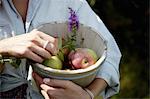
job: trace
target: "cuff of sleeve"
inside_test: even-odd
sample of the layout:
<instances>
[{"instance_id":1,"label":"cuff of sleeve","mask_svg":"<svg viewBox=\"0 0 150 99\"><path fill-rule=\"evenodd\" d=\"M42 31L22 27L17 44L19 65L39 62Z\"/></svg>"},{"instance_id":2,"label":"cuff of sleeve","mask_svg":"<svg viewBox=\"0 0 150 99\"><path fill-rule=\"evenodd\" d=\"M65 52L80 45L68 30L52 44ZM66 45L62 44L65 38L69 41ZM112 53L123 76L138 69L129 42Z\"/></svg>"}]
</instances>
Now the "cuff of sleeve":
<instances>
[{"instance_id":1,"label":"cuff of sleeve","mask_svg":"<svg viewBox=\"0 0 150 99\"><path fill-rule=\"evenodd\" d=\"M120 86L119 77L119 73L118 72L120 71L116 71L116 70L112 64L106 61L104 62L106 63L103 63L96 77L96 78L100 78L105 80L107 82L108 86L105 90L106 91L102 93L103 98L106 99L112 96L113 95L118 93L119 91Z\"/></svg>"},{"instance_id":2,"label":"cuff of sleeve","mask_svg":"<svg viewBox=\"0 0 150 99\"><path fill-rule=\"evenodd\" d=\"M110 85L111 87L111 76L107 73L98 73L98 76L97 74L96 78L100 78L105 80L109 87Z\"/></svg>"}]
</instances>

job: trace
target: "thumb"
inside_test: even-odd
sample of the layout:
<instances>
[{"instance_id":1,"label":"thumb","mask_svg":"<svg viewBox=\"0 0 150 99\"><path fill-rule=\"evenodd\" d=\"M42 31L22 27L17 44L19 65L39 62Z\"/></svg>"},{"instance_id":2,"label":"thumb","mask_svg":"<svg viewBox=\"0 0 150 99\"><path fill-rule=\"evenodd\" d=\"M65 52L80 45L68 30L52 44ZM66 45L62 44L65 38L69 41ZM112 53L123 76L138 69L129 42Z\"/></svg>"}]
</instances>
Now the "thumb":
<instances>
[{"instance_id":1,"label":"thumb","mask_svg":"<svg viewBox=\"0 0 150 99\"><path fill-rule=\"evenodd\" d=\"M64 88L64 89L67 88L72 87L73 83L71 81L67 80L61 80L55 79L45 78L44 77L43 82L48 85L53 87Z\"/></svg>"},{"instance_id":2,"label":"thumb","mask_svg":"<svg viewBox=\"0 0 150 99\"><path fill-rule=\"evenodd\" d=\"M45 99L50 99L50 98L47 93L48 92L46 92L43 90L41 90L41 94L43 95Z\"/></svg>"},{"instance_id":3,"label":"thumb","mask_svg":"<svg viewBox=\"0 0 150 99\"><path fill-rule=\"evenodd\" d=\"M43 79L37 74L38 73L32 72L32 75L38 87L43 83Z\"/></svg>"}]
</instances>

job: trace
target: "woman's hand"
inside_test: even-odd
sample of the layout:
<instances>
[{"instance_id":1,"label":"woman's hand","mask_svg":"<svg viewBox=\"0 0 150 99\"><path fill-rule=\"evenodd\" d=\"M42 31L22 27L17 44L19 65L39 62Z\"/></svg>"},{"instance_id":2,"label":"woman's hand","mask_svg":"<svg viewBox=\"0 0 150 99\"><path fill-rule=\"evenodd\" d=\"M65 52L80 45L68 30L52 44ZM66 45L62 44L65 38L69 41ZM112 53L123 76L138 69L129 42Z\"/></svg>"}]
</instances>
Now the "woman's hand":
<instances>
[{"instance_id":1,"label":"woman's hand","mask_svg":"<svg viewBox=\"0 0 150 99\"><path fill-rule=\"evenodd\" d=\"M55 54L57 51L57 47L58 43L57 39L46 34L42 32L35 30L34 30L29 33L20 35L5 39L0 41L0 54L4 55L17 57L20 58L27 58L40 63L42 62L44 58L48 58L52 55L50 54ZM46 48L43 48L44 47Z\"/></svg>"},{"instance_id":2,"label":"woman's hand","mask_svg":"<svg viewBox=\"0 0 150 99\"><path fill-rule=\"evenodd\" d=\"M61 80L51 79L47 78L43 79L35 73L33 73L33 77L35 80L38 86L40 86L42 95L46 98L44 99L90 99L90 96L89 95L84 89L70 81L65 80Z\"/></svg>"}]
</instances>

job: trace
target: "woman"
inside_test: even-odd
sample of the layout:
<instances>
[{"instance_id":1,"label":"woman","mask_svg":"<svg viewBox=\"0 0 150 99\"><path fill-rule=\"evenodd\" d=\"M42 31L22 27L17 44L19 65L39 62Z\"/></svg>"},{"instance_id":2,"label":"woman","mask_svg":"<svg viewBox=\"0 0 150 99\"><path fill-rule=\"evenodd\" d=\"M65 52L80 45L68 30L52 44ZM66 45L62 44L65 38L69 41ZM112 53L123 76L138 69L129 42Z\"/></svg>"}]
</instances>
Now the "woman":
<instances>
[{"instance_id":1,"label":"woman","mask_svg":"<svg viewBox=\"0 0 150 99\"><path fill-rule=\"evenodd\" d=\"M45 98L68 99L89 99L95 97L101 93L102 93L103 97L107 98L113 95L119 91L119 73L118 68L121 55L117 45L114 39L100 19L96 15L89 6L85 0L2 0L2 4L0 10L0 38L1 36L0 45L0 54L3 56L12 56L22 58L21 65L16 69L9 64L10 63L5 63L5 67L1 75L1 79L0 81L1 85L0 94L1 98L26 98L40 99L44 96ZM57 39L42 32L36 30L37 27L45 23L56 21L68 21L68 7L70 7L76 11L79 17L80 23L84 24L88 26L92 27L101 33L107 43L108 50L107 51L107 57L103 64L94 81L88 86L86 90L77 85L70 81L59 80L53 79L41 79L37 74L33 73L33 76L37 83L40 87L42 95L32 89L30 82L31 74L31 69L27 63L26 59L30 59L37 62L41 63L44 59L49 57L53 53L57 53Z\"/></svg>"}]
</instances>

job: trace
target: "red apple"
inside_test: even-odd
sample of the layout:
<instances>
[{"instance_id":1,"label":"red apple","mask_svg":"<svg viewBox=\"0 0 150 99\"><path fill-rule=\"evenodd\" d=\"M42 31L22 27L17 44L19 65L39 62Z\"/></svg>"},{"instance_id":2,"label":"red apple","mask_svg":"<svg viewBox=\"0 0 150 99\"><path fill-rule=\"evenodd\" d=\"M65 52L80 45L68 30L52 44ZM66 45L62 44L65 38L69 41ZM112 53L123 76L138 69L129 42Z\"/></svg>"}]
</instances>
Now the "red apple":
<instances>
[{"instance_id":1,"label":"red apple","mask_svg":"<svg viewBox=\"0 0 150 99\"><path fill-rule=\"evenodd\" d=\"M92 65L95 64L98 58L95 52L96 51L91 50L93 49L85 48L76 48L76 49L70 52L68 56L69 62L72 67L72 68L77 69L82 69Z\"/></svg>"}]
</instances>

